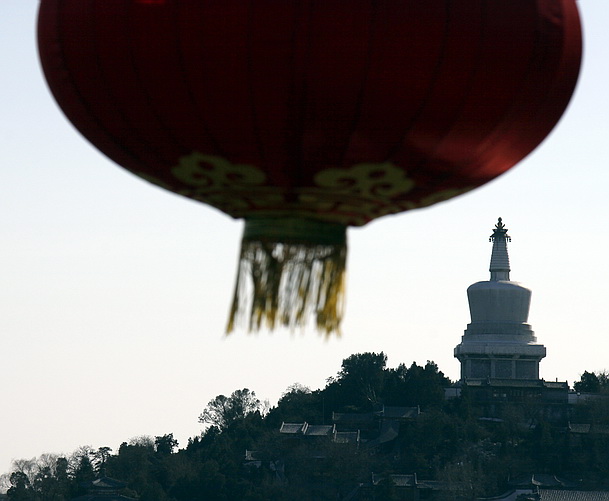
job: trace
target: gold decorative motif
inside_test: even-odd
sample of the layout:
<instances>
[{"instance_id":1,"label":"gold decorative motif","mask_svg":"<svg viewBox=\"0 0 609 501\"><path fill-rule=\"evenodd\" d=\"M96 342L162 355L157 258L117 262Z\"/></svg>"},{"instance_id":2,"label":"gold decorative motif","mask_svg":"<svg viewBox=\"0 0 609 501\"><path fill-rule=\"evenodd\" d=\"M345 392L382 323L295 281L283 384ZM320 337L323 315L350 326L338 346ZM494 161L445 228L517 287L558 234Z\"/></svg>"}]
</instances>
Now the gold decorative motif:
<instances>
[{"instance_id":1,"label":"gold decorative motif","mask_svg":"<svg viewBox=\"0 0 609 501\"><path fill-rule=\"evenodd\" d=\"M179 185L144 174L138 174L150 182L177 193L213 206L235 218L252 217L275 217L279 216L311 218L348 225L360 226L378 217L424 207L455 197L474 188L452 188L413 197L416 186L415 181L407 175L406 171L391 162L356 164L349 168L331 168L318 172L313 178L315 185L286 188L265 183L272 182L260 168L245 164L234 164L221 157L194 152L180 158L178 164L170 170Z\"/></svg>"},{"instance_id":2,"label":"gold decorative motif","mask_svg":"<svg viewBox=\"0 0 609 501\"><path fill-rule=\"evenodd\" d=\"M196 187L196 191L200 194L216 191L220 188L229 188L233 190L237 188L246 189L252 186L264 184L267 176L259 169L250 165L240 164L233 164L221 157L194 152L192 155L181 157L178 166L172 168L171 172L177 179L190 186Z\"/></svg>"},{"instance_id":3,"label":"gold decorative motif","mask_svg":"<svg viewBox=\"0 0 609 501\"><path fill-rule=\"evenodd\" d=\"M320 172L316 175L314 180L319 187L337 192L356 194L359 197L365 199L384 200L388 201L411 191L415 185L414 181L407 176L404 170L390 162L378 163L380 164L366 163L357 164L348 169L328 169Z\"/></svg>"}]
</instances>

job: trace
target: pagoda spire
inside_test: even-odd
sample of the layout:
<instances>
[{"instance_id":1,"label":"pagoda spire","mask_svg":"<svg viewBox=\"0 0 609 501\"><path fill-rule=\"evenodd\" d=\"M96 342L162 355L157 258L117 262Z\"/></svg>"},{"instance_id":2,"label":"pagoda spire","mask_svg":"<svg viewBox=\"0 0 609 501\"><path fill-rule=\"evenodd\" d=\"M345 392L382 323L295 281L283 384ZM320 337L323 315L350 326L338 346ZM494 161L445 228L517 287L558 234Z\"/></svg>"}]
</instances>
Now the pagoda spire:
<instances>
[{"instance_id":1,"label":"pagoda spire","mask_svg":"<svg viewBox=\"0 0 609 501\"><path fill-rule=\"evenodd\" d=\"M507 242L511 241L511 237L507 234L508 230L503 223L501 217L499 217L492 234L489 239L493 244L490 266L489 270L491 274L490 281L510 281L510 266L507 248Z\"/></svg>"}]
</instances>

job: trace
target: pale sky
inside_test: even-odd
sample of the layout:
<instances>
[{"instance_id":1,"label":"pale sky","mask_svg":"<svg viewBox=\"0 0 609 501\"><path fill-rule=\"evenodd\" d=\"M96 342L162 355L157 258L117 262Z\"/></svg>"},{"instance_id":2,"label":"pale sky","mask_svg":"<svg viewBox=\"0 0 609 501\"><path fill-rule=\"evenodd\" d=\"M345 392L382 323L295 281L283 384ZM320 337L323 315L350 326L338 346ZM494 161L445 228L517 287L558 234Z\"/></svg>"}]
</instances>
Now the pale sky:
<instances>
[{"instance_id":1,"label":"pale sky","mask_svg":"<svg viewBox=\"0 0 609 501\"><path fill-rule=\"evenodd\" d=\"M138 435L174 434L182 447L202 430L196 418L211 398L246 386L273 404L290 384L298 382L317 390L348 355L369 351L388 353L390 367L433 360L453 381L459 378L459 365L452 353L470 319L465 289L474 282L487 279L491 248L488 238L499 215L509 229L512 278L533 290L529 321L548 355L541 363L541 377L574 383L584 371L609 369L609 192L608 146L609 142L609 1L579 0L585 39L584 65L575 96L557 128L534 153L502 177L474 192L433 207L386 218L349 232L347 308L342 338L326 340L312 329L294 334L283 330L255 335L237 332L227 339L223 335L232 292L242 224L212 209L153 187L114 165L85 141L65 119L47 90L34 49L37 0L1 0L0 5L0 285L0 474L9 470L12 459L29 458L46 453L69 453L81 445L113 447Z\"/></svg>"}]
</instances>

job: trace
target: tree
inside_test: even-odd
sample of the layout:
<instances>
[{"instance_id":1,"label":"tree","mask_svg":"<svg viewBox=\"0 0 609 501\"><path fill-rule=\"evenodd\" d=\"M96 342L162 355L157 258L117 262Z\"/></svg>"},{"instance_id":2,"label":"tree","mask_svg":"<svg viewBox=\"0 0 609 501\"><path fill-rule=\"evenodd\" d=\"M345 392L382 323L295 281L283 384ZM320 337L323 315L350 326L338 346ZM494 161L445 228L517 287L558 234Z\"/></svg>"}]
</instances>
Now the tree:
<instances>
[{"instance_id":1,"label":"tree","mask_svg":"<svg viewBox=\"0 0 609 501\"><path fill-rule=\"evenodd\" d=\"M136 436L131 438L128 443L129 446L133 446L145 448L153 450L155 446L155 442L154 438L148 435L142 435Z\"/></svg>"},{"instance_id":2,"label":"tree","mask_svg":"<svg viewBox=\"0 0 609 501\"><path fill-rule=\"evenodd\" d=\"M154 442L147 440L136 440L132 439L129 444L125 441L119 446L118 454L108 458L107 465L107 471L109 476L116 478L128 483L129 487L140 493L143 487L150 482L150 471L153 464L151 460L154 454Z\"/></svg>"},{"instance_id":3,"label":"tree","mask_svg":"<svg viewBox=\"0 0 609 501\"><path fill-rule=\"evenodd\" d=\"M378 353L368 353L354 354L343 360L340 370L336 377L328 380L328 384L324 392L333 406L346 408L354 408L361 411L370 410L373 405L380 402L385 376L385 369L387 357L383 352Z\"/></svg>"},{"instance_id":4,"label":"tree","mask_svg":"<svg viewBox=\"0 0 609 501\"><path fill-rule=\"evenodd\" d=\"M92 463L94 452L92 448L88 446L83 446L73 453L71 460L72 465L71 467L72 471L73 487L74 492L71 494L78 495L85 494L85 488L82 486L95 479L96 476L94 467Z\"/></svg>"},{"instance_id":5,"label":"tree","mask_svg":"<svg viewBox=\"0 0 609 501\"><path fill-rule=\"evenodd\" d=\"M31 459L21 459L13 460L12 464L12 468L14 472L18 472L23 474L29 479L33 479L36 474L38 470L38 467L36 457Z\"/></svg>"},{"instance_id":6,"label":"tree","mask_svg":"<svg viewBox=\"0 0 609 501\"><path fill-rule=\"evenodd\" d=\"M383 352L379 353L366 353L353 355L343 360L341 370L338 375L339 382L347 383L351 383L358 387L363 397L370 403L378 403L384 379L384 370L386 365L387 357Z\"/></svg>"},{"instance_id":7,"label":"tree","mask_svg":"<svg viewBox=\"0 0 609 501\"><path fill-rule=\"evenodd\" d=\"M434 361L427 361L426 365L422 367L413 362L408 369L403 363L395 369L387 371L384 395L385 403L390 405L419 406L424 409L441 406L444 402L444 388L448 387L451 383L438 368Z\"/></svg>"},{"instance_id":8,"label":"tree","mask_svg":"<svg viewBox=\"0 0 609 501\"><path fill-rule=\"evenodd\" d=\"M604 370L597 373L597 377L599 381L601 389L601 392L605 393L609 393L609 371L605 370Z\"/></svg>"},{"instance_id":9,"label":"tree","mask_svg":"<svg viewBox=\"0 0 609 501\"><path fill-rule=\"evenodd\" d=\"M43 454L38 458L14 460L12 467L12 474L8 476L9 480L7 495L11 494L8 499L34 501L63 501L67 500L70 480L68 474L68 460L55 454Z\"/></svg>"},{"instance_id":10,"label":"tree","mask_svg":"<svg viewBox=\"0 0 609 501\"><path fill-rule=\"evenodd\" d=\"M51 467L47 466L43 466L38 472L33 481L33 487L41 501L63 501L65 492L60 485L57 478L53 472Z\"/></svg>"},{"instance_id":11,"label":"tree","mask_svg":"<svg viewBox=\"0 0 609 501\"><path fill-rule=\"evenodd\" d=\"M278 401L277 406L270 410L269 414L265 417L265 421L269 426L278 428L282 422L298 422L305 421L311 424L319 424L323 422L324 403L321 394L321 390L312 391L307 387L299 383L294 383L285 390Z\"/></svg>"},{"instance_id":12,"label":"tree","mask_svg":"<svg viewBox=\"0 0 609 501\"><path fill-rule=\"evenodd\" d=\"M577 392L584 393L609 393L609 372L605 371L593 372L584 371L580 380L574 383L574 388Z\"/></svg>"},{"instance_id":13,"label":"tree","mask_svg":"<svg viewBox=\"0 0 609 501\"><path fill-rule=\"evenodd\" d=\"M173 437L173 433L171 433L161 436L156 436L155 439L156 452L159 454L172 454L174 449L179 445L177 440Z\"/></svg>"},{"instance_id":14,"label":"tree","mask_svg":"<svg viewBox=\"0 0 609 501\"><path fill-rule=\"evenodd\" d=\"M4 473L0 475L0 493L5 493L11 486L10 480L10 476L8 473Z\"/></svg>"},{"instance_id":15,"label":"tree","mask_svg":"<svg viewBox=\"0 0 609 501\"><path fill-rule=\"evenodd\" d=\"M228 397L221 395L217 396L209 402L203 412L199 416L198 421L203 424L208 424L215 426L221 430L225 430L234 422L260 410L261 403L256 397L255 393L246 388L240 390L236 390Z\"/></svg>"},{"instance_id":16,"label":"tree","mask_svg":"<svg viewBox=\"0 0 609 501\"><path fill-rule=\"evenodd\" d=\"M70 479L68 473L68 469L69 465L68 460L64 457L57 457L55 465L55 476L57 484L57 489L60 495L67 495L69 487Z\"/></svg>"},{"instance_id":17,"label":"tree","mask_svg":"<svg viewBox=\"0 0 609 501\"><path fill-rule=\"evenodd\" d=\"M10 477L10 482L11 486L7 492L8 499L12 501L34 501L38 499L31 485L30 480L24 472L20 471L14 471Z\"/></svg>"},{"instance_id":18,"label":"tree","mask_svg":"<svg viewBox=\"0 0 609 501\"><path fill-rule=\"evenodd\" d=\"M577 392L584 393L600 393L600 382L597 376L594 372L590 373L586 371L581 375L580 381L574 383L574 388Z\"/></svg>"},{"instance_id":19,"label":"tree","mask_svg":"<svg viewBox=\"0 0 609 501\"><path fill-rule=\"evenodd\" d=\"M95 470L98 475L103 472L104 468L112 450L110 447L105 446L97 449L93 454L93 458L92 463L94 466Z\"/></svg>"}]
</instances>

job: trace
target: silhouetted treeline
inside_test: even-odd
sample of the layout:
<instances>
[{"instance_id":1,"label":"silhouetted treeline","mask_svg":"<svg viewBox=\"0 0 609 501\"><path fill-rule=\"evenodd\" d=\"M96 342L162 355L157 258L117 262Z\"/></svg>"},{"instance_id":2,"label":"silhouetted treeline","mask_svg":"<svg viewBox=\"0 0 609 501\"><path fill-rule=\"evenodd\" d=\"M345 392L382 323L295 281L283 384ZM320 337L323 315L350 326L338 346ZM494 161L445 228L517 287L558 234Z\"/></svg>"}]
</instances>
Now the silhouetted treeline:
<instances>
[{"instance_id":1,"label":"silhouetted treeline","mask_svg":"<svg viewBox=\"0 0 609 501\"><path fill-rule=\"evenodd\" d=\"M539 420L531 422L529 411L516 407L506 409L501 420L483 419L464 391L460 398L444 400L444 388L452 384L434 363L387 368L385 353L362 353L345 358L337 375L329 378L324 389L312 390L298 383L289 386L275 407L266 411L254 392L246 388L236 390L229 396L219 395L203 406L199 419L206 431L193 438L181 449L171 433L155 437L137 437L120 445L119 449L82 447L68 458L45 454L36 460L14 461L13 470L6 478L8 499L14 501L66 501L86 494L88 482L100 476L108 476L128 483L120 495L142 501L321 500L343 499L359 485L370 481L371 474L416 473L419 478L433 479L462 488L453 490L451 496L465 498L496 495L506 490L508 479L522 473L551 473L584 480L595 487L609 476L609 433L589 433L576 436L566 428ZM381 406L418 407L415 417L403 420L391 440L373 440L381 432L382 422L363 431L361 442L331 440L330 436L308 437L278 433L282 423L332 424L333 412L376 417ZM581 405L574 414L579 423L592 423L600 430L609 429L609 400L599 397ZM609 393L606 373L586 373L574 387ZM392 485L380 483L376 494L392 500ZM357 499L373 499L363 492Z\"/></svg>"}]
</instances>

